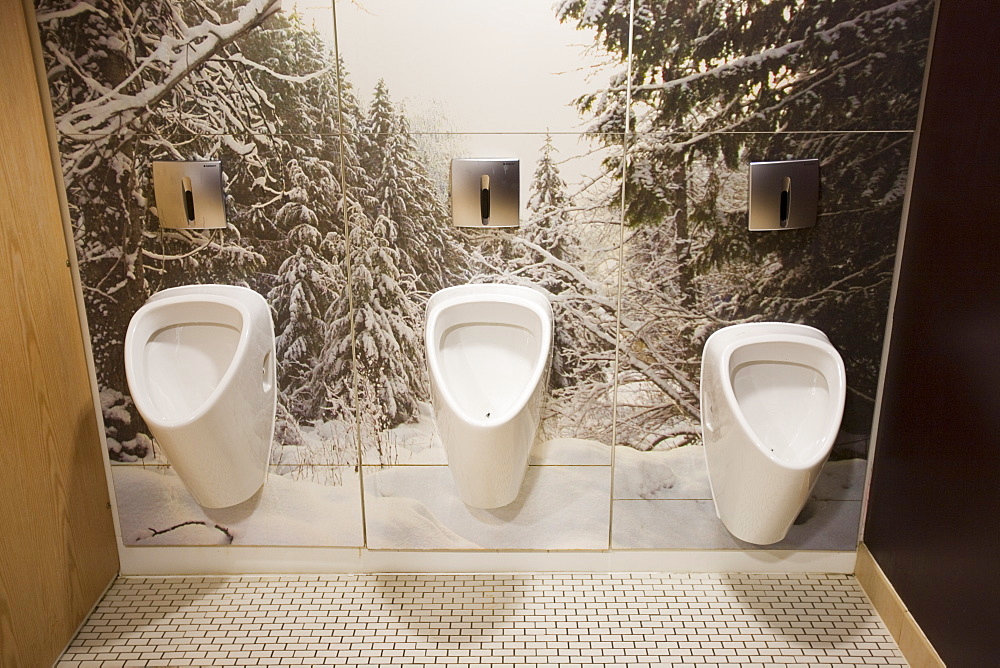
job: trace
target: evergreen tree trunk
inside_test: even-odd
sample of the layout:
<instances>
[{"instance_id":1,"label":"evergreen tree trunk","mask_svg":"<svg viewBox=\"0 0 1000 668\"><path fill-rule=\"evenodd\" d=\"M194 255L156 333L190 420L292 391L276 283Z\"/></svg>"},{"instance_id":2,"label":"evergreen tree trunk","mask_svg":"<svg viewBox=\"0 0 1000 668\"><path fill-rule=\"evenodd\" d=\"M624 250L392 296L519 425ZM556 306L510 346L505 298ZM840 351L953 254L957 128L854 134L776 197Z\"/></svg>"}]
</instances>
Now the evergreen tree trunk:
<instances>
[{"instance_id":1,"label":"evergreen tree trunk","mask_svg":"<svg viewBox=\"0 0 1000 668\"><path fill-rule=\"evenodd\" d=\"M677 264L677 280L678 300L681 307L685 309L692 309L695 305L694 282L694 270L692 252L692 242L689 230L688 211L688 196L687 161L682 159L678 168L674 173L673 191L676 195L675 203L673 248L674 258Z\"/></svg>"}]
</instances>

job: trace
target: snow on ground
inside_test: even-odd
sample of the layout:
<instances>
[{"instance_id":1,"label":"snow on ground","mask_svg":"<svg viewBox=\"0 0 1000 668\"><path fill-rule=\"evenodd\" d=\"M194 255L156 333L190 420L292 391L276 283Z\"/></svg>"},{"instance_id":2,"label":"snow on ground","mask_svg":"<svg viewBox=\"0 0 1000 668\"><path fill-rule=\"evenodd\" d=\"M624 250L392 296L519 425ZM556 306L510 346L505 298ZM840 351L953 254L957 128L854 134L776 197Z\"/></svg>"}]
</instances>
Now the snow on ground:
<instances>
[{"instance_id":1,"label":"snow on ground","mask_svg":"<svg viewBox=\"0 0 1000 668\"><path fill-rule=\"evenodd\" d=\"M615 492L612 546L618 549L754 549L758 547L738 540L729 534L716 515L704 457L704 447L688 446L672 450L641 452L620 446L615 453ZM784 540L766 549L799 549L852 550L856 548L867 461L860 459L849 459L825 463L809 501Z\"/></svg>"},{"instance_id":2,"label":"snow on ground","mask_svg":"<svg viewBox=\"0 0 1000 668\"><path fill-rule=\"evenodd\" d=\"M536 443L531 452L530 463L534 465L588 465L609 466L611 462L611 448L605 444L594 440L572 438L555 438Z\"/></svg>"},{"instance_id":3,"label":"snow on ground","mask_svg":"<svg viewBox=\"0 0 1000 668\"><path fill-rule=\"evenodd\" d=\"M567 466L529 467L519 496L508 506L491 510L471 508L460 500L448 469L444 466L400 466L366 471L365 484L369 547L375 549L467 549L471 546L486 549L606 549L609 516L610 466ZM456 544L454 536L461 537L462 543Z\"/></svg>"},{"instance_id":4,"label":"snow on ground","mask_svg":"<svg viewBox=\"0 0 1000 668\"><path fill-rule=\"evenodd\" d=\"M330 420L310 425L306 424L298 426L303 441L301 445L282 445L278 443L273 443L270 461L271 465L291 467L298 466L353 466L357 460L357 449L352 422L341 420Z\"/></svg>"},{"instance_id":5,"label":"snow on ground","mask_svg":"<svg viewBox=\"0 0 1000 668\"><path fill-rule=\"evenodd\" d=\"M431 403L419 402L417 420L412 423L407 423L386 431L378 436L379 443L366 443L363 449L363 460L366 465L381 464L446 464L445 452L438 433ZM379 456L378 445L384 454Z\"/></svg>"},{"instance_id":6,"label":"snow on ground","mask_svg":"<svg viewBox=\"0 0 1000 668\"><path fill-rule=\"evenodd\" d=\"M842 500L862 500L863 496L868 463L866 459L855 458L828 462L824 466L813 490L812 497L819 499Z\"/></svg>"},{"instance_id":7,"label":"snow on ground","mask_svg":"<svg viewBox=\"0 0 1000 668\"><path fill-rule=\"evenodd\" d=\"M418 406L418 414L415 422L400 425L379 435L378 440L373 439L363 447L363 460L366 465L443 465L447 463L446 453L437 429L432 404L422 401ZM593 440L570 438L554 438L534 443L529 463L536 465L610 465L610 450L607 445Z\"/></svg>"},{"instance_id":8,"label":"snow on ground","mask_svg":"<svg viewBox=\"0 0 1000 668\"><path fill-rule=\"evenodd\" d=\"M667 450L654 450L643 452L624 446L617 446L615 453L615 499L711 499L712 495L703 446L688 446ZM867 463L863 458L826 462L811 496L823 500L861 500L863 492Z\"/></svg>"},{"instance_id":9,"label":"snow on ground","mask_svg":"<svg viewBox=\"0 0 1000 668\"><path fill-rule=\"evenodd\" d=\"M861 501L810 501L804 514L811 513L807 521L792 526L784 540L764 548L737 540L726 529L715 513L715 504L709 499L672 499L668 500L623 500L614 502L615 512L611 543L614 549L758 550L852 550L857 548Z\"/></svg>"},{"instance_id":10,"label":"snow on ground","mask_svg":"<svg viewBox=\"0 0 1000 668\"><path fill-rule=\"evenodd\" d=\"M639 451L626 446L617 446L615 450L615 499L711 499L711 493L703 446L689 446L667 450Z\"/></svg>"},{"instance_id":11,"label":"snow on ground","mask_svg":"<svg viewBox=\"0 0 1000 668\"><path fill-rule=\"evenodd\" d=\"M369 548L445 550L504 549L532 550L606 549L610 516L610 448L596 441L566 438L537 443L531 460L549 465L530 466L518 498L504 509L484 510L467 507L458 496L439 443L433 439L432 421L425 412L419 422L395 430L398 456L409 465L365 468L365 504ZM126 545L218 545L269 545L361 546L361 487L354 467L283 466L272 471L262 491L249 501L229 509L211 510L198 507L171 468L116 465L112 470ZM621 446L615 451L615 486L613 547L620 549L748 549L753 548L731 537L716 517L701 445L644 452ZM866 467L866 460L852 459L826 463L809 503L785 540L771 549L854 549Z\"/></svg>"},{"instance_id":12,"label":"snow on ground","mask_svg":"<svg viewBox=\"0 0 1000 668\"><path fill-rule=\"evenodd\" d=\"M482 547L462 537L440 522L421 500L396 496L381 497L368 494L366 498L366 516L369 534L368 539L370 548L403 549L421 549L472 550Z\"/></svg>"},{"instance_id":13,"label":"snow on ground","mask_svg":"<svg viewBox=\"0 0 1000 668\"><path fill-rule=\"evenodd\" d=\"M271 473L261 491L243 504L224 509L204 509L196 503L173 470L167 467L147 467L131 465L111 467L125 545L289 545L312 546L359 546L363 544L359 479L350 467L341 476L341 485L325 485L307 480L294 480Z\"/></svg>"},{"instance_id":14,"label":"snow on ground","mask_svg":"<svg viewBox=\"0 0 1000 668\"><path fill-rule=\"evenodd\" d=\"M612 532L612 546L616 549L722 549L815 550L856 550L861 508L861 501L810 500L798 521L802 523L792 526L784 540L764 548L740 541L729 534L717 516L712 500L673 499L669 500L614 500L614 524Z\"/></svg>"}]
</instances>

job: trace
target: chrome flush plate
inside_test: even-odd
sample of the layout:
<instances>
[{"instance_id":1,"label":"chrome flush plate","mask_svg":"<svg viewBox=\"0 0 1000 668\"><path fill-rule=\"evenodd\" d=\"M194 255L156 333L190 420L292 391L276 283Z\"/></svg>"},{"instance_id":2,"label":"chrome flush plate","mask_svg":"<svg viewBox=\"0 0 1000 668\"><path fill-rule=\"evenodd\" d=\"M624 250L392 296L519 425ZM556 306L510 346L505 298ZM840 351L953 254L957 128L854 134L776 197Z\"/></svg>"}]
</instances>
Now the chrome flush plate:
<instances>
[{"instance_id":1,"label":"chrome flush plate","mask_svg":"<svg viewBox=\"0 0 1000 668\"><path fill-rule=\"evenodd\" d=\"M819 192L819 161L815 159L763 162L750 162L749 210L749 230L754 231L797 229L812 227L816 224Z\"/></svg>"}]
</instances>

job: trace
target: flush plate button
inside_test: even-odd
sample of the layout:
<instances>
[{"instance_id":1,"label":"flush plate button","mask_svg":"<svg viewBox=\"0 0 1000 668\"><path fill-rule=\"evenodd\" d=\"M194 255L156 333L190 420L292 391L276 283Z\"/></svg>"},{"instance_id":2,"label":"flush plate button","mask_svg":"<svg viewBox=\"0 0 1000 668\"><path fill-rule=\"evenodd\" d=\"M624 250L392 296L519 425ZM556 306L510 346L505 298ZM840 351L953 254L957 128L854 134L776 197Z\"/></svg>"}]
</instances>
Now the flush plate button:
<instances>
[{"instance_id":1,"label":"flush plate button","mask_svg":"<svg viewBox=\"0 0 1000 668\"><path fill-rule=\"evenodd\" d=\"M453 225L457 227L518 227L520 200L519 160L515 158L497 159L457 158L452 160L450 189L451 193Z\"/></svg>"},{"instance_id":2,"label":"flush plate button","mask_svg":"<svg viewBox=\"0 0 1000 668\"><path fill-rule=\"evenodd\" d=\"M749 230L754 231L797 229L812 227L816 224L819 189L819 161L815 159L750 163L749 210Z\"/></svg>"},{"instance_id":3,"label":"flush plate button","mask_svg":"<svg viewBox=\"0 0 1000 668\"><path fill-rule=\"evenodd\" d=\"M221 160L204 161L152 161L152 171L155 202L161 229L217 229L226 227L226 216L223 185L223 172Z\"/></svg>"}]
</instances>

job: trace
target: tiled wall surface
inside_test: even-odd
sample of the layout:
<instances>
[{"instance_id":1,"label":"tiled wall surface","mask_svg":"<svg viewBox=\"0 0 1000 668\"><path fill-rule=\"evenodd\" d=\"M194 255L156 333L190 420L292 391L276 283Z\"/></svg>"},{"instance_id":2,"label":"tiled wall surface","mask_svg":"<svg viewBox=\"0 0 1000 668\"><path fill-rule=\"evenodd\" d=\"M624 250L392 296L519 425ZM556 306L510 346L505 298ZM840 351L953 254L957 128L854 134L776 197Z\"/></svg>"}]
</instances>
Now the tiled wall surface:
<instances>
[{"instance_id":1,"label":"tiled wall surface","mask_svg":"<svg viewBox=\"0 0 1000 668\"><path fill-rule=\"evenodd\" d=\"M273 0L188 2L39 0L37 6L98 376L123 538L127 545L289 545L451 550L746 549L715 518L700 444L698 385L701 346L711 332L728 324L764 320L798 321L824 329L846 360L850 390L842 433L809 504L779 549L854 549L869 429L901 207L932 9L930 0L777 1L747 10L744 3L566 2L408 2L397 0L291 3L272 16ZM121 348L129 318L152 292L174 285L209 282L248 284L271 303L278 339L279 420L268 481L258 496L234 508L207 511L192 500L130 403ZM529 285L547 292L556 314L555 359L543 423L520 497L506 508L486 512L465 506L454 491L429 402L422 335L424 303L441 287L484 280ZM812 230L752 235L746 230L747 164L753 159L819 158L822 176L820 221ZM230 227L219 235L161 231L151 191L151 159L223 159ZM517 231L456 231L449 226L448 165L452 157L519 157L522 225Z\"/></svg>"}]
</instances>

